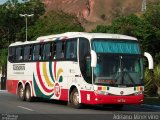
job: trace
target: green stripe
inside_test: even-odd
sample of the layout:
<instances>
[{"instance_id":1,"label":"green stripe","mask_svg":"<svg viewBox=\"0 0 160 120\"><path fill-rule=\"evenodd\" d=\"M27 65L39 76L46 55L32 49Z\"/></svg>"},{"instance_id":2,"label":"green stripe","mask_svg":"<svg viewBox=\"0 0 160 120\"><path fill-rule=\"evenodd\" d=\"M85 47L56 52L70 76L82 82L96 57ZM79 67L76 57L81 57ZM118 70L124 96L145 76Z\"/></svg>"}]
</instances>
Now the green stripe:
<instances>
[{"instance_id":1,"label":"green stripe","mask_svg":"<svg viewBox=\"0 0 160 120\"><path fill-rule=\"evenodd\" d=\"M54 77L53 79L52 67L52 62L49 62L49 69L50 75L52 79L53 82L55 82Z\"/></svg>"},{"instance_id":2,"label":"green stripe","mask_svg":"<svg viewBox=\"0 0 160 120\"><path fill-rule=\"evenodd\" d=\"M42 93L37 84L36 81L34 73L33 74L33 78L34 88L36 96L50 99L54 94L54 93L48 96Z\"/></svg>"}]
</instances>

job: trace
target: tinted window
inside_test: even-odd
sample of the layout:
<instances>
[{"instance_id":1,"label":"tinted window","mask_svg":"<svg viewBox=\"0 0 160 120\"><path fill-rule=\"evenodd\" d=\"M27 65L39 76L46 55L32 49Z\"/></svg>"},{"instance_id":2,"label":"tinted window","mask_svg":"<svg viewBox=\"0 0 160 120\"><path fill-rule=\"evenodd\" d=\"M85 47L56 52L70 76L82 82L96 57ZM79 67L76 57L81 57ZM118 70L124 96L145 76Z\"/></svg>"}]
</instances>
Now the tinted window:
<instances>
[{"instance_id":1,"label":"tinted window","mask_svg":"<svg viewBox=\"0 0 160 120\"><path fill-rule=\"evenodd\" d=\"M43 60L49 60L51 56L51 47L50 43L46 43L48 44L44 44L43 51Z\"/></svg>"},{"instance_id":2,"label":"tinted window","mask_svg":"<svg viewBox=\"0 0 160 120\"><path fill-rule=\"evenodd\" d=\"M86 82L91 83L92 83L91 74L91 63L90 54L90 50L89 41L85 38L79 38L79 59L80 69L83 76L86 81Z\"/></svg>"},{"instance_id":3,"label":"tinted window","mask_svg":"<svg viewBox=\"0 0 160 120\"><path fill-rule=\"evenodd\" d=\"M66 59L76 59L77 57L77 41L75 40L69 40L71 41L67 41L66 46Z\"/></svg>"},{"instance_id":4,"label":"tinted window","mask_svg":"<svg viewBox=\"0 0 160 120\"><path fill-rule=\"evenodd\" d=\"M50 47L51 51L51 59L50 57L51 60L56 59L56 43L54 42L52 42Z\"/></svg>"},{"instance_id":5,"label":"tinted window","mask_svg":"<svg viewBox=\"0 0 160 120\"><path fill-rule=\"evenodd\" d=\"M29 46L25 46L24 49L24 61L30 61L31 59L31 46L27 45Z\"/></svg>"},{"instance_id":6,"label":"tinted window","mask_svg":"<svg viewBox=\"0 0 160 120\"><path fill-rule=\"evenodd\" d=\"M10 47L9 50L9 58L8 58L10 62L14 62L15 60L14 61L15 57L15 47Z\"/></svg>"},{"instance_id":7,"label":"tinted window","mask_svg":"<svg viewBox=\"0 0 160 120\"><path fill-rule=\"evenodd\" d=\"M35 60L41 60L40 49L40 45L38 44L36 45L34 45L33 48L33 54L32 59Z\"/></svg>"},{"instance_id":8,"label":"tinted window","mask_svg":"<svg viewBox=\"0 0 160 120\"><path fill-rule=\"evenodd\" d=\"M86 58L84 57L90 53L89 41L87 39L83 38L79 38L79 57L80 61L82 61Z\"/></svg>"},{"instance_id":9,"label":"tinted window","mask_svg":"<svg viewBox=\"0 0 160 120\"><path fill-rule=\"evenodd\" d=\"M16 47L16 61L20 61L23 60L22 53L22 48L23 47L20 46Z\"/></svg>"},{"instance_id":10,"label":"tinted window","mask_svg":"<svg viewBox=\"0 0 160 120\"><path fill-rule=\"evenodd\" d=\"M64 48L64 42L57 42L56 45L56 59L64 59L64 51L65 53Z\"/></svg>"}]
</instances>

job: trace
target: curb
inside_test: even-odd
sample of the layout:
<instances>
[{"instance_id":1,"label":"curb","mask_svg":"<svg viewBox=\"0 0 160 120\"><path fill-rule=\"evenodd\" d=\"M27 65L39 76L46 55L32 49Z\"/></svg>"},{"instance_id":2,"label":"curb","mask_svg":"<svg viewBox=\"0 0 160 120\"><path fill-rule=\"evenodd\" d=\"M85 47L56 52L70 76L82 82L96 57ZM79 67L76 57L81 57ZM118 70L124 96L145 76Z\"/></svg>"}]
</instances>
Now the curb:
<instances>
[{"instance_id":1,"label":"curb","mask_svg":"<svg viewBox=\"0 0 160 120\"><path fill-rule=\"evenodd\" d=\"M156 105L143 104L141 104L142 107L146 107L150 108L154 109L152 108L160 109L160 106Z\"/></svg>"},{"instance_id":2,"label":"curb","mask_svg":"<svg viewBox=\"0 0 160 120\"><path fill-rule=\"evenodd\" d=\"M0 90L0 93L7 93L9 91L5 90Z\"/></svg>"}]
</instances>

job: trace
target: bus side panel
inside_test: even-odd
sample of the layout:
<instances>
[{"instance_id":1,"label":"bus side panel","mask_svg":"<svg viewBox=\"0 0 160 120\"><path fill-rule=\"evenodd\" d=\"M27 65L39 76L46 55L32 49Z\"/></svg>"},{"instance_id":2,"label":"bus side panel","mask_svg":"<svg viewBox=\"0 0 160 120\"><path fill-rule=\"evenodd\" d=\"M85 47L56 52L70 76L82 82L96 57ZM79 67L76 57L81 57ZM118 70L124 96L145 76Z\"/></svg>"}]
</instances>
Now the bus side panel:
<instances>
[{"instance_id":1,"label":"bus side panel","mask_svg":"<svg viewBox=\"0 0 160 120\"><path fill-rule=\"evenodd\" d=\"M17 86L19 81L17 80L7 80L7 86L6 84L8 92L15 94L17 93Z\"/></svg>"},{"instance_id":2,"label":"bus side panel","mask_svg":"<svg viewBox=\"0 0 160 120\"><path fill-rule=\"evenodd\" d=\"M60 100L67 101L68 101L68 89L61 89L61 93Z\"/></svg>"}]
</instances>

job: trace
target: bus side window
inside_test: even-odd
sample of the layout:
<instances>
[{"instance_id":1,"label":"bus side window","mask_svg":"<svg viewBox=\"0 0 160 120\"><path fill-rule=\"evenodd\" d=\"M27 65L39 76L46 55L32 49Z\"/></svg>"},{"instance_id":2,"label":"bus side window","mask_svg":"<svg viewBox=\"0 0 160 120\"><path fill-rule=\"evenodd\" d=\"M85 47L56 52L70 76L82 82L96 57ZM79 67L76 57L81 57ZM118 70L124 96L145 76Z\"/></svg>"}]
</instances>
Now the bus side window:
<instances>
[{"instance_id":1,"label":"bus side window","mask_svg":"<svg viewBox=\"0 0 160 120\"><path fill-rule=\"evenodd\" d=\"M31 59L31 47L32 46L28 45L24 47L24 61L30 61Z\"/></svg>"},{"instance_id":2,"label":"bus side window","mask_svg":"<svg viewBox=\"0 0 160 120\"><path fill-rule=\"evenodd\" d=\"M51 47L50 43L46 43L45 45L44 43L43 52L43 60L47 60L48 61L49 60L51 55L50 51L50 47Z\"/></svg>"},{"instance_id":3,"label":"bus side window","mask_svg":"<svg viewBox=\"0 0 160 120\"><path fill-rule=\"evenodd\" d=\"M56 59L56 44L57 43L53 42L52 41L50 49L51 53L50 60L52 60Z\"/></svg>"},{"instance_id":4,"label":"bus side window","mask_svg":"<svg viewBox=\"0 0 160 120\"><path fill-rule=\"evenodd\" d=\"M64 59L64 55L65 57L64 53L65 51L64 50L65 46L64 48L65 44L65 43L61 41L59 42L57 42L56 45L56 59Z\"/></svg>"},{"instance_id":5,"label":"bus side window","mask_svg":"<svg viewBox=\"0 0 160 120\"><path fill-rule=\"evenodd\" d=\"M39 56L39 60L44 60L43 57L44 48L44 44L41 43L40 45Z\"/></svg>"},{"instance_id":6,"label":"bus side window","mask_svg":"<svg viewBox=\"0 0 160 120\"><path fill-rule=\"evenodd\" d=\"M41 60L40 51L40 45L38 44L36 45L34 45L33 48L33 53L32 60Z\"/></svg>"},{"instance_id":7,"label":"bus side window","mask_svg":"<svg viewBox=\"0 0 160 120\"><path fill-rule=\"evenodd\" d=\"M14 62L15 60L15 47L9 47L9 58L8 58L10 62Z\"/></svg>"},{"instance_id":8,"label":"bus side window","mask_svg":"<svg viewBox=\"0 0 160 120\"><path fill-rule=\"evenodd\" d=\"M74 40L68 40L66 43L66 59L76 59L77 57L77 43L76 39L72 39Z\"/></svg>"},{"instance_id":9,"label":"bus side window","mask_svg":"<svg viewBox=\"0 0 160 120\"><path fill-rule=\"evenodd\" d=\"M22 55L23 51L22 47L21 46L17 46L19 47L16 47L16 62L22 61L23 59Z\"/></svg>"}]
</instances>

